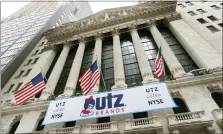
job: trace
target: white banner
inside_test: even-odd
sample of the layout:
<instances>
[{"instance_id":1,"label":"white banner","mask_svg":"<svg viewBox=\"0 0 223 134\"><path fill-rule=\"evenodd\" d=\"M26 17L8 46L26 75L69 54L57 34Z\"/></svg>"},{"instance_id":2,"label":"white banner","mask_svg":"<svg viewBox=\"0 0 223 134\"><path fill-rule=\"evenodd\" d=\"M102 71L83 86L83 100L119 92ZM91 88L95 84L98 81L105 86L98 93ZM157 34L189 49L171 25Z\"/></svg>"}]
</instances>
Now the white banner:
<instances>
[{"instance_id":1,"label":"white banner","mask_svg":"<svg viewBox=\"0 0 223 134\"><path fill-rule=\"evenodd\" d=\"M56 100L50 102L46 115L43 122L43 125L54 123L58 123L72 121L94 118L110 116L140 112L147 111L169 108L177 107L167 88L167 83L154 83L147 85L139 86L131 88L117 90L106 92L99 93L91 95L83 96L78 96L71 98Z\"/></svg>"}]
</instances>

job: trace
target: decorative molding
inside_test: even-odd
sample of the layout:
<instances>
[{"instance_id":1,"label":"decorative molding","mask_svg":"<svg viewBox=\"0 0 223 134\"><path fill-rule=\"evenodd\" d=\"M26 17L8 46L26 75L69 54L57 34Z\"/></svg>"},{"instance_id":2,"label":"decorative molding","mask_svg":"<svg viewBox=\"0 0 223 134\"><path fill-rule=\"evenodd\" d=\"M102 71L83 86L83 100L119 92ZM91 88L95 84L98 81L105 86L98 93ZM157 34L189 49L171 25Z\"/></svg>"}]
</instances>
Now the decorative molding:
<instances>
[{"instance_id":1,"label":"decorative molding","mask_svg":"<svg viewBox=\"0 0 223 134\"><path fill-rule=\"evenodd\" d=\"M174 21L177 20L182 19L180 13L175 13L164 17L166 22Z\"/></svg>"},{"instance_id":2,"label":"decorative molding","mask_svg":"<svg viewBox=\"0 0 223 134\"><path fill-rule=\"evenodd\" d=\"M100 12L87 17L78 21L68 23L53 29L51 29L44 33L45 36L50 43L51 44L56 45L61 44L67 40L71 41L75 40L75 36L87 32L109 27L113 27L110 30L114 29L116 26L127 22L132 22L134 23L142 20L143 21L150 19L156 18L160 18L161 16L165 16L169 14L175 13L176 7L176 1L159 1L161 2L146 3L140 4L133 6L124 7L111 9L104 10Z\"/></svg>"},{"instance_id":3,"label":"decorative molding","mask_svg":"<svg viewBox=\"0 0 223 134\"><path fill-rule=\"evenodd\" d=\"M153 26L157 24L155 19L151 19L151 20L146 21L146 23L148 26L149 27Z\"/></svg>"},{"instance_id":4,"label":"decorative molding","mask_svg":"<svg viewBox=\"0 0 223 134\"><path fill-rule=\"evenodd\" d=\"M120 33L119 29L113 29L111 32L113 36L115 35L119 35Z\"/></svg>"},{"instance_id":5,"label":"decorative molding","mask_svg":"<svg viewBox=\"0 0 223 134\"><path fill-rule=\"evenodd\" d=\"M208 88L210 92L223 92L222 88L217 84L212 84L206 87Z\"/></svg>"}]
</instances>

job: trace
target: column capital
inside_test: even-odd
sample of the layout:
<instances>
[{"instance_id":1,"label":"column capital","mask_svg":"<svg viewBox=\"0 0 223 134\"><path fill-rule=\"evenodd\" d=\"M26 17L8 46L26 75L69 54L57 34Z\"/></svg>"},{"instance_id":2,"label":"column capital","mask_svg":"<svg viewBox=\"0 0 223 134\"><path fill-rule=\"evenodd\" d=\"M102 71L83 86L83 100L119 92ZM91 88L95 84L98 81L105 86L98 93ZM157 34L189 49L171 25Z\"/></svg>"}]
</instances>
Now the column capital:
<instances>
[{"instance_id":1,"label":"column capital","mask_svg":"<svg viewBox=\"0 0 223 134\"><path fill-rule=\"evenodd\" d=\"M53 50L54 52L58 52L60 49L60 47L56 45L46 45L45 47L44 45L43 52Z\"/></svg>"},{"instance_id":2,"label":"column capital","mask_svg":"<svg viewBox=\"0 0 223 134\"><path fill-rule=\"evenodd\" d=\"M78 38L79 43L86 43L87 41L86 37L82 37Z\"/></svg>"},{"instance_id":3,"label":"column capital","mask_svg":"<svg viewBox=\"0 0 223 134\"><path fill-rule=\"evenodd\" d=\"M128 28L132 31L132 30L136 30L137 28L137 23L133 23L129 25L128 24Z\"/></svg>"},{"instance_id":4,"label":"column capital","mask_svg":"<svg viewBox=\"0 0 223 134\"><path fill-rule=\"evenodd\" d=\"M63 47L66 46L71 47L72 45L72 43L67 41L64 43L63 42Z\"/></svg>"},{"instance_id":5,"label":"column capital","mask_svg":"<svg viewBox=\"0 0 223 134\"><path fill-rule=\"evenodd\" d=\"M101 33L95 33L94 35L95 39L103 39L103 34Z\"/></svg>"},{"instance_id":6,"label":"column capital","mask_svg":"<svg viewBox=\"0 0 223 134\"><path fill-rule=\"evenodd\" d=\"M111 32L113 36L115 35L119 35L120 33L119 29L113 29Z\"/></svg>"},{"instance_id":7,"label":"column capital","mask_svg":"<svg viewBox=\"0 0 223 134\"><path fill-rule=\"evenodd\" d=\"M151 19L147 21L146 22L146 23L148 27L155 26L156 26L156 20L155 19Z\"/></svg>"},{"instance_id":8,"label":"column capital","mask_svg":"<svg viewBox=\"0 0 223 134\"><path fill-rule=\"evenodd\" d=\"M180 13L175 13L164 17L164 20L167 22L173 21L181 19L181 17Z\"/></svg>"}]
</instances>

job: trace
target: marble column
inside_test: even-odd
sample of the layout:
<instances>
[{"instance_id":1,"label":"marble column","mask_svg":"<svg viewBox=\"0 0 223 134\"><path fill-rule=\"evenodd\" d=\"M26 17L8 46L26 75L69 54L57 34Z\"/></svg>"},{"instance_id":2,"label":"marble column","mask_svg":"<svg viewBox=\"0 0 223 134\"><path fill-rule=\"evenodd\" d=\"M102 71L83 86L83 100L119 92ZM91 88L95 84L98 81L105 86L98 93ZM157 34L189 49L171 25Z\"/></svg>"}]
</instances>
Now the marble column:
<instances>
[{"instance_id":1,"label":"marble column","mask_svg":"<svg viewBox=\"0 0 223 134\"><path fill-rule=\"evenodd\" d=\"M119 35L118 30L114 30L113 33L113 51L114 67L114 71L115 85L111 87L113 88L111 89L123 88L127 87L127 84L125 82L125 76L124 71L123 60L122 56L121 47Z\"/></svg>"},{"instance_id":2,"label":"marble column","mask_svg":"<svg viewBox=\"0 0 223 134\"><path fill-rule=\"evenodd\" d=\"M84 40L80 40L80 42L74 59L72 65L68 78L66 84L64 91L64 93L58 97L68 97L72 96L75 91L78 80L79 75L82 63L85 47L85 42Z\"/></svg>"},{"instance_id":3,"label":"marble column","mask_svg":"<svg viewBox=\"0 0 223 134\"><path fill-rule=\"evenodd\" d=\"M97 60L97 64L100 71L101 71L101 62L102 48L102 38L100 34L99 34L95 36L96 40L95 38L95 45L93 57L92 63L96 61L94 60ZM95 86L93 88L89 93L90 94L98 92L99 90L100 79L99 79Z\"/></svg>"},{"instance_id":4,"label":"marble column","mask_svg":"<svg viewBox=\"0 0 223 134\"><path fill-rule=\"evenodd\" d=\"M195 31L182 19L181 19L179 14L174 15L176 16L170 16L166 17L167 25L167 26L174 35L176 37L183 47L191 57L198 66L200 68L205 68L206 70L215 68L220 67L222 67L222 55L220 54L207 42Z\"/></svg>"},{"instance_id":5,"label":"marble column","mask_svg":"<svg viewBox=\"0 0 223 134\"><path fill-rule=\"evenodd\" d=\"M155 81L156 81L158 80L154 78L151 67L148 60L147 56L144 49L142 45L142 43L137 31L136 25L131 25L130 30L131 28L131 35L133 42L133 46L134 44L135 51L139 66L143 82L142 80L142 82L143 84Z\"/></svg>"},{"instance_id":6,"label":"marble column","mask_svg":"<svg viewBox=\"0 0 223 134\"><path fill-rule=\"evenodd\" d=\"M160 47L162 44L162 51L163 57L170 71L174 78L183 76L184 73L185 75L185 72L183 68L178 60L174 54L169 46L169 44L167 43L162 35L157 28L156 25L152 24L152 26L150 23L149 28L149 29L158 47Z\"/></svg>"},{"instance_id":7,"label":"marble column","mask_svg":"<svg viewBox=\"0 0 223 134\"><path fill-rule=\"evenodd\" d=\"M56 87L58 81L62 72L64 66L70 49L70 46L67 44L66 43L63 47L63 49L53 69L49 77L46 85L46 89L42 92L40 99L48 99L53 93Z\"/></svg>"}]
</instances>

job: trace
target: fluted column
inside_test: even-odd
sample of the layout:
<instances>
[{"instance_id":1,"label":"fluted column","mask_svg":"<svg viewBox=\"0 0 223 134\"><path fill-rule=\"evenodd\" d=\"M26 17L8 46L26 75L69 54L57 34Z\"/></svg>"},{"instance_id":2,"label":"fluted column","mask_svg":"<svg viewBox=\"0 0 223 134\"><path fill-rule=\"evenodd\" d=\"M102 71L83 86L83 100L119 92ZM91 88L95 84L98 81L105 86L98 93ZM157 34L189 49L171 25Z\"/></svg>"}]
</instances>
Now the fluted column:
<instances>
[{"instance_id":1,"label":"fluted column","mask_svg":"<svg viewBox=\"0 0 223 134\"><path fill-rule=\"evenodd\" d=\"M164 19L167 21L167 26L171 31L187 52L195 62L198 66L200 68L205 68L206 70L220 67L221 69L222 65L222 55L220 54L206 41L195 31L182 19L179 17L181 17L180 14L174 14L176 15L169 16Z\"/></svg>"},{"instance_id":2,"label":"fluted column","mask_svg":"<svg viewBox=\"0 0 223 134\"><path fill-rule=\"evenodd\" d=\"M78 78L80 71L82 63L85 47L85 43L84 40L80 40L80 42L74 59L72 65L68 78L66 84L65 89L63 94L58 97L68 97L72 96L75 91L78 79Z\"/></svg>"},{"instance_id":3,"label":"fluted column","mask_svg":"<svg viewBox=\"0 0 223 134\"><path fill-rule=\"evenodd\" d=\"M120 88L127 87L127 84L125 82L125 78L124 69L122 56L121 47L120 41L119 34L117 30L114 30L113 33L113 51L114 67L114 71L115 85L111 87L113 88L111 89Z\"/></svg>"},{"instance_id":4,"label":"fluted column","mask_svg":"<svg viewBox=\"0 0 223 134\"><path fill-rule=\"evenodd\" d=\"M149 29L158 47L160 47L162 44L162 53L165 61L170 71L174 78L179 77L184 76L182 75L186 73L185 72L183 68L178 60L174 54L166 41L157 28L155 24L154 26L153 24L149 26Z\"/></svg>"},{"instance_id":5,"label":"fluted column","mask_svg":"<svg viewBox=\"0 0 223 134\"><path fill-rule=\"evenodd\" d=\"M46 88L41 95L40 99L46 99L52 95L54 91L61 74L67 58L70 48L71 47L67 44L63 46L63 49L53 69L50 75L46 85Z\"/></svg>"},{"instance_id":6,"label":"fluted column","mask_svg":"<svg viewBox=\"0 0 223 134\"><path fill-rule=\"evenodd\" d=\"M142 48L142 43L137 31L136 26L137 25L133 25L129 28L131 28L131 34L135 51L139 66L141 74L143 80L142 83L145 84L143 83L148 83L153 81L157 81L156 80L153 75L152 70L147 57L145 53L145 51L143 47Z\"/></svg>"},{"instance_id":7,"label":"fluted column","mask_svg":"<svg viewBox=\"0 0 223 134\"><path fill-rule=\"evenodd\" d=\"M102 47L102 39L101 34L100 36L99 34L95 36L96 40L95 38L95 45L93 57L92 64L96 59L97 61L98 68L100 69L101 72L101 61ZM95 86L94 87L89 93L94 93L99 91L100 77L99 79Z\"/></svg>"}]
</instances>

